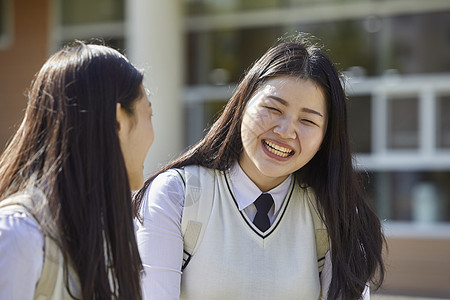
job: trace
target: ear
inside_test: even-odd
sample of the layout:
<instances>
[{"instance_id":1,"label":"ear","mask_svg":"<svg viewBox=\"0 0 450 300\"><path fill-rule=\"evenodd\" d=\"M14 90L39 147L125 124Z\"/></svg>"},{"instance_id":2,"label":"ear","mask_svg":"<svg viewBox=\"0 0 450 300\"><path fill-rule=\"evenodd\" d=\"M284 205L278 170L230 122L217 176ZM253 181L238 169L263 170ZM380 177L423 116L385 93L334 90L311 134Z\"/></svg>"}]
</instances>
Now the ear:
<instances>
[{"instance_id":1,"label":"ear","mask_svg":"<svg viewBox=\"0 0 450 300\"><path fill-rule=\"evenodd\" d=\"M116 117L117 129L119 134L123 131L126 124L127 118L126 112L125 112L120 103L117 103L116 106Z\"/></svg>"}]
</instances>

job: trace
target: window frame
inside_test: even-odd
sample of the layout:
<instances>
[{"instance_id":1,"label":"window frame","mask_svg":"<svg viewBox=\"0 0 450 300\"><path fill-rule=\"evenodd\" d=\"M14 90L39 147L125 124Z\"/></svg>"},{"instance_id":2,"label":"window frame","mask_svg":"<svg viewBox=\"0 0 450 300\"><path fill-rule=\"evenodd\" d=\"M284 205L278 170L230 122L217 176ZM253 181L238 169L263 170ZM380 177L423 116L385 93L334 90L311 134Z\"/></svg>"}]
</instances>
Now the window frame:
<instances>
[{"instance_id":1,"label":"window frame","mask_svg":"<svg viewBox=\"0 0 450 300\"><path fill-rule=\"evenodd\" d=\"M126 40L126 20L127 16L125 15L123 20L119 21L110 21L100 22L69 25L64 24L62 18L63 18L62 5L61 0L53 0L54 13L52 31L50 53L53 53L60 49L65 41L84 40L89 40L93 37L99 37L111 39L122 39ZM117 49L121 51L125 49Z\"/></svg>"}]
</instances>

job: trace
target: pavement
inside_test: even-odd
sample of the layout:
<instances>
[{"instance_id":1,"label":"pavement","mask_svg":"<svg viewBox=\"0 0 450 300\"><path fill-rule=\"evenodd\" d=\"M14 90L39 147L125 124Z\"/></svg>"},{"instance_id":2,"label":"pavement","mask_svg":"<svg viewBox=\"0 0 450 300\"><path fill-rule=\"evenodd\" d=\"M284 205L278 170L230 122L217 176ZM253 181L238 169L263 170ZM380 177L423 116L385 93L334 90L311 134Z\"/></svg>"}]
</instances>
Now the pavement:
<instances>
[{"instance_id":1,"label":"pavement","mask_svg":"<svg viewBox=\"0 0 450 300\"><path fill-rule=\"evenodd\" d=\"M404 296L396 296L388 295L372 294L371 296L371 300L437 300L450 299L450 298L431 298Z\"/></svg>"}]
</instances>

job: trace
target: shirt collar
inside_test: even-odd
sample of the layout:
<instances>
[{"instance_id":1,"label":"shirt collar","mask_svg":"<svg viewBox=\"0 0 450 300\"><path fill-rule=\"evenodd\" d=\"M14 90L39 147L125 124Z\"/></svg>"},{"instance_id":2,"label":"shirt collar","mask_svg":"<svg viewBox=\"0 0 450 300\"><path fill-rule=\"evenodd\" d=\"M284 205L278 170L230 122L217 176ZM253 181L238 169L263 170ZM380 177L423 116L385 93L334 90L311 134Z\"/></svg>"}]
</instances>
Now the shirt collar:
<instances>
[{"instance_id":1,"label":"shirt collar","mask_svg":"<svg viewBox=\"0 0 450 300\"><path fill-rule=\"evenodd\" d=\"M230 169L229 174L231 183L236 200L238 204L239 210L243 210L255 201L259 196L262 192L256 185L245 173L242 169L237 161L236 161ZM292 178L292 173L282 183L271 190L267 192L273 197L275 205L275 213L280 209L287 194L289 190L290 185Z\"/></svg>"}]
</instances>

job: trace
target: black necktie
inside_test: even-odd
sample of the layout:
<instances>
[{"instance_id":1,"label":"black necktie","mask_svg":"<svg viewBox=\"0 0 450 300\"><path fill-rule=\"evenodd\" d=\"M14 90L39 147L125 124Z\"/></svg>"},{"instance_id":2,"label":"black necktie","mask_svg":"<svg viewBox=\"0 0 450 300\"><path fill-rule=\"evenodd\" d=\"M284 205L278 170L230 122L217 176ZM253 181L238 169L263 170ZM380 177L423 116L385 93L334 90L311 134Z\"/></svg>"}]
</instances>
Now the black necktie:
<instances>
[{"instance_id":1,"label":"black necktie","mask_svg":"<svg viewBox=\"0 0 450 300\"><path fill-rule=\"evenodd\" d=\"M267 193L263 193L258 197L254 203L255 207L256 205L257 212L253 221L254 224L263 232L265 232L270 226L270 221L268 215L268 213L274 202L272 197L271 195Z\"/></svg>"}]
</instances>

